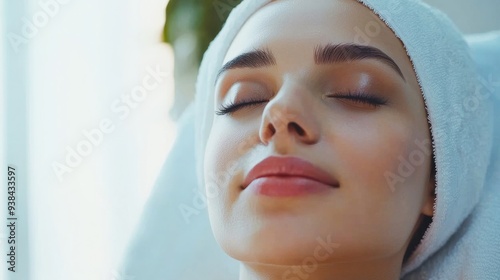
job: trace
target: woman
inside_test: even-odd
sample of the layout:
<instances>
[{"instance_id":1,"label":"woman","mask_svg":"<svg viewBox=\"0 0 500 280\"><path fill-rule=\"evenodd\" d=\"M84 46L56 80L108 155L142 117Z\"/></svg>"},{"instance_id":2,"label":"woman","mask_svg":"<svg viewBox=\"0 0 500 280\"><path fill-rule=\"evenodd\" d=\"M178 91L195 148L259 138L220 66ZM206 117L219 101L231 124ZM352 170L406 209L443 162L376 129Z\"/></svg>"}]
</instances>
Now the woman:
<instances>
[{"instance_id":1,"label":"woman","mask_svg":"<svg viewBox=\"0 0 500 280\"><path fill-rule=\"evenodd\" d=\"M464 229L472 223L470 214L484 193L498 187L498 164L490 160L493 142L491 96L482 94L468 49L461 36L445 16L417 1L284 0L280 1L245 1L231 14L224 28L205 54L197 84L197 152L199 185L206 188L211 225L217 242L228 255L240 261L240 279L398 279L402 277L421 279L446 275L447 279L472 279L478 269L449 270L438 274L443 267L463 267L464 263L449 261L460 258L471 244L462 244L466 240L475 240L476 229ZM496 253L487 250L468 257L471 263L485 263ZM499 227L497 219L490 222L492 229L484 229L483 235L492 234Z\"/></svg>"}]
</instances>

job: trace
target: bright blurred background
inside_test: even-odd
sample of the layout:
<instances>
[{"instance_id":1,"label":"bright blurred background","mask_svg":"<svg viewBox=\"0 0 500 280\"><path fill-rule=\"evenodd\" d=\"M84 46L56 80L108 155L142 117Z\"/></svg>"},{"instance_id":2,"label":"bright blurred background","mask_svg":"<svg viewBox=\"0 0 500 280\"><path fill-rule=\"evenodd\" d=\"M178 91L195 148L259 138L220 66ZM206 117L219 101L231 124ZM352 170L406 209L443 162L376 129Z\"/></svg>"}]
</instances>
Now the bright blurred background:
<instances>
[{"instance_id":1,"label":"bright blurred background","mask_svg":"<svg viewBox=\"0 0 500 280\"><path fill-rule=\"evenodd\" d=\"M235 0L171 0L166 10L168 0L107 0L38 0L8 1L0 1L0 61L1 117L0 128L3 133L0 144L2 177L8 165L15 165L18 171L17 204L17 273L8 273L2 264L1 279L127 280L116 270L136 229L141 213L176 135L176 120L193 98L197 69L203 53L224 22L231 9L241 1ZM500 29L500 0L462 1L427 0L431 4L446 12L466 34ZM0 262L5 265L8 233L2 225ZM6 218L6 207L1 203L0 213ZM8 201L2 187L1 202Z\"/></svg>"}]
</instances>

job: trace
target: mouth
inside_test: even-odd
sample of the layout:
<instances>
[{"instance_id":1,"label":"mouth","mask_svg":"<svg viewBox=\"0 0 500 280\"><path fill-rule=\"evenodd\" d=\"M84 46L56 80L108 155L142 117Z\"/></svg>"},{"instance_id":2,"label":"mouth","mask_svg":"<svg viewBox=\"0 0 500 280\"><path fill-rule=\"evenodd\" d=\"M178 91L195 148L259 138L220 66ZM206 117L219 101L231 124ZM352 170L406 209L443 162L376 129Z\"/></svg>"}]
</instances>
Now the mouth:
<instances>
[{"instance_id":1,"label":"mouth","mask_svg":"<svg viewBox=\"0 0 500 280\"><path fill-rule=\"evenodd\" d=\"M243 190L251 190L257 194L269 196L294 196L325 192L334 188L338 188L339 184L338 180L328 173L320 168L305 160L295 157L279 157L273 156L265 159L252 168L244 180L242 187Z\"/></svg>"}]
</instances>

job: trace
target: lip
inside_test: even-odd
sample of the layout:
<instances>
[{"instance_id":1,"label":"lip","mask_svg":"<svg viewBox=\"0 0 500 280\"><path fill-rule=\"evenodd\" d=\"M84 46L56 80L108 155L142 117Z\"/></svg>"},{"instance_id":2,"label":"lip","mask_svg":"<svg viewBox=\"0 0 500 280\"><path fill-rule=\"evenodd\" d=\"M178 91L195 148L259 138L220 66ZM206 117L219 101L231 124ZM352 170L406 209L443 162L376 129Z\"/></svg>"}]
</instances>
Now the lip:
<instances>
[{"instance_id":1,"label":"lip","mask_svg":"<svg viewBox=\"0 0 500 280\"><path fill-rule=\"evenodd\" d=\"M252 168L244 180L242 188L245 189L249 188L254 190L256 193L269 196L291 196L302 195L310 193L315 193L329 189L339 187L339 182L327 172L307 161L297 157L282 157L272 156L263 160Z\"/></svg>"}]
</instances>

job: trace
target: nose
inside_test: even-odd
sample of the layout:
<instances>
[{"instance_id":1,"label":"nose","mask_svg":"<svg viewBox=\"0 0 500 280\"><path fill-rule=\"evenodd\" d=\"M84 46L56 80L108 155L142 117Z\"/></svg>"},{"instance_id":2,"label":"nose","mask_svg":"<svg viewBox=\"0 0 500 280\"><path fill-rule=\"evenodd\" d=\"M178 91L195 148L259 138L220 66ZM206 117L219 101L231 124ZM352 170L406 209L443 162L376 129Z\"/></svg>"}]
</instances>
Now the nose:
<instances>
[{"instance_id":1,"label":"nose","mask_svg":"<svg viewBox=\"0 0 500 280\"><path fill-rule=\"evenodd\" d=\"M272 142L276 146L277 150L285 150L290 149L295 142L306 144L314 144L319 140L320 134L320 127L315 114L315 101L311 93L305 88L295 85L289 85L281 88L277 95L269 101L264 110L259 132L259 136L262 142L266 145Z\"/></svg>"}]
</instances>

